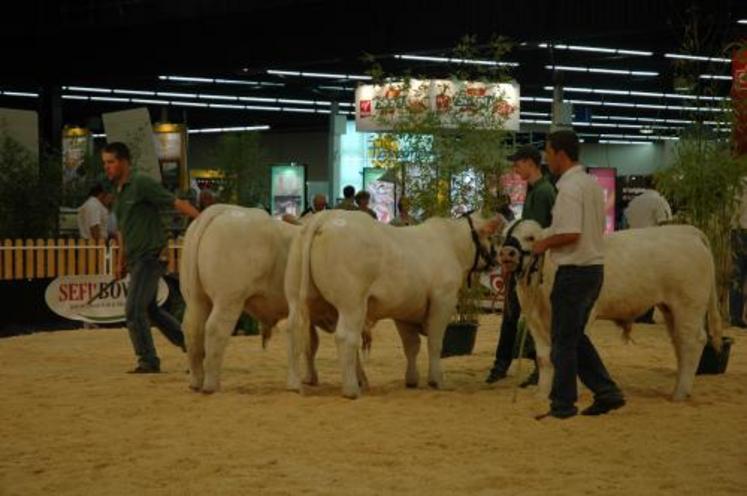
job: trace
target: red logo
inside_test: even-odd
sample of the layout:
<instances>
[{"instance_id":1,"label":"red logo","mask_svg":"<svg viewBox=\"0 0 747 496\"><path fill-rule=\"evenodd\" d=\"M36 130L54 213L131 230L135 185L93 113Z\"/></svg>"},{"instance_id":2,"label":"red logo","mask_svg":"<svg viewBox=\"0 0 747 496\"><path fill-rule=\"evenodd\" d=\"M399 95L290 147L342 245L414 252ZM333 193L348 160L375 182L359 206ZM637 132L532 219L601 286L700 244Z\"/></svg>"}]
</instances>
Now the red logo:
<instances>
[{"instance_id":1,"label":"red logo","mask_svg":"<svg viewBox=\"0 0 747 496\"><path fill-rule=\"evenodd\" d=\"M370 100L361 100L359 103L359 112L361 117L365 117L371 115L372 111L372 101Z\"/></svg>"}]
</instances>

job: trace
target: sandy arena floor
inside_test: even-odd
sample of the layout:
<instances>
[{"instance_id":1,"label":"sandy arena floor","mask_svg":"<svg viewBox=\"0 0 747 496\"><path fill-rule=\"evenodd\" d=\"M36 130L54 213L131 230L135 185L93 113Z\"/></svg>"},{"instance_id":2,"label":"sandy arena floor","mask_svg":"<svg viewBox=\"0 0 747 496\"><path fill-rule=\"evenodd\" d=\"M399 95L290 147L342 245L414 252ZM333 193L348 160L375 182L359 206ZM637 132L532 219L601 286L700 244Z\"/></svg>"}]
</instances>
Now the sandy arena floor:
<instances>
[{"instance_id":1,"label":"sandy arena floor","mask_svg":"<svg viewBox=\"0 0 747 496\"><path fill-rule=\"evenodd\" d=\"M513 404L516 370L508 380L490 387L482 382L492 360L500 317L485 316L474 355L445 359L447 391L403 388L404 362L400 342L391 322L381 322L374 331L374 349L365 367L372 387L361 400L342 399L333 337L323 334L319 359L321 385L301 396L284 390L286 353L283 333L277 333L266 352L256 337L234 337L228 347L221 392L210 397L187 391L186 357L158 335L157 342L165 374L134 377L123 372L134 364L125 330L87 330L39 334L0 340L0 495L69 494L115 495L148 494L199 495L391 494L694 495L746 494L747 482L747 333L732 328L726 333L736 335L727 375L697 377L693 400L676 405L667 398L674 384L674 355L662 326L639 325L633 335L636 345L623 345L615 328L607 323L596 324L592 336L609 368L627 394L628 406L604 417L535 421L532 416L548 408L531 390L520 390ZM590 394L582 389L580 406L590 404ZM425 354L421 352L421 382L426 373Z\"/></svg>"}]
</instances>

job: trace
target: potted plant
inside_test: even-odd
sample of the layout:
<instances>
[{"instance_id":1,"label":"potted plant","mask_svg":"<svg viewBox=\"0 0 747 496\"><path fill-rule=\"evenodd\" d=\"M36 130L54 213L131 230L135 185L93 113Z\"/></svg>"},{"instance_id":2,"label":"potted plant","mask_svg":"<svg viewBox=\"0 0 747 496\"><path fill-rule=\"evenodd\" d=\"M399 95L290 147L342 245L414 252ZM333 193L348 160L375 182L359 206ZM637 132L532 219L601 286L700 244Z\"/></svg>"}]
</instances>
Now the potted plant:
<instances>
[{"instance_id":1,"label":"potted plant","mask_svg":"<svg viewBox=\"0 0 747 496\"><path fill-rule=\"evenodd\" d=\"M507 165L505 157L510 132L506 130L506 122L515 114L517 102L513 102L506 96L504 84L512 82L502 65L479 65L461 64L448 78L424 76L385 79L381 66L377 65L369 72L379 86L377 105L377 122L390 130L375 139L372 153L375 162L395 169L400 175L400 191L410 199L413 213L423 220L433 216L456 217L472 211L494 212L498 202L498 179ZM470 284L466 281L459 294L454 317L445 334L442 356L469 354L473 349L484 290L478 283ZM458 59L499 60L510 48L510 43L499 37L488 45L489 54L478 48L474 38L465 37L453 52Z\"/></svg>"}]
</instances>

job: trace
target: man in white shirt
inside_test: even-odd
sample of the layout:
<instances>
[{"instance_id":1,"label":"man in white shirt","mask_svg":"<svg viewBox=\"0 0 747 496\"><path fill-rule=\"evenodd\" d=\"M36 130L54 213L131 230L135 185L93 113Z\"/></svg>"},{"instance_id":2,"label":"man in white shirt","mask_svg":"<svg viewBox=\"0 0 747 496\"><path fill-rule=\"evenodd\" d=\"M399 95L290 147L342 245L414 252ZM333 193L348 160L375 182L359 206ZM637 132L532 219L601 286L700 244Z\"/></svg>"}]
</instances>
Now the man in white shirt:
<instances>
[{"instance_id":1,"label":"man in white shirt","mask_svg":"<svg viewBox=\"0 0 747 496\"><path fill-rule=\"evenodd\" d=\"M78 210L77 217L80 238L85 239L95 239L106 238L109 213L106 205L111 202L111 195L103 189L102 184L96 184L90 189L88 198Z\"/></svg>"},{"instance_id":2,"label":"man in white shirt","mask_svg":"<svg viewBox=\"0 0 747 496\"><path fill-rule=\"evenodd\" d=\"M655 190L653 189L651 184L647 184L646 189L640 194L631 200L624 213L627 223L630 228L637 228L650 227L660 225L671 220L672 216L671 207L665 198Z\"/></svg>"},{"instance_id":3,"label":"man in white shirt","mask_svg":"<svg viewBox=\"0 0 747 496\"><path fill-rule=\"evenodd\" d=\"M552 317L551 344L551 360L554 367L550 411L537 417L538 420L549 416L562 419L576 415L577 388L576 376L594 393L594 403L582 411L582 415L599 415L621 407L625 402L621 391L611 378L593 345L584 332L591 311L602 288L604 268L603 235L605 227L605 214L604 195L601 188L579 163L579 140L573 131L563 130L548 134L545 152L550 169L559 179L556 184L558 192L552 213L552 222L548 230L548 236L534 244L533 252L539 255L549 250L549 255L558 267L551 294Z\"/></svg>"}]
</instances>

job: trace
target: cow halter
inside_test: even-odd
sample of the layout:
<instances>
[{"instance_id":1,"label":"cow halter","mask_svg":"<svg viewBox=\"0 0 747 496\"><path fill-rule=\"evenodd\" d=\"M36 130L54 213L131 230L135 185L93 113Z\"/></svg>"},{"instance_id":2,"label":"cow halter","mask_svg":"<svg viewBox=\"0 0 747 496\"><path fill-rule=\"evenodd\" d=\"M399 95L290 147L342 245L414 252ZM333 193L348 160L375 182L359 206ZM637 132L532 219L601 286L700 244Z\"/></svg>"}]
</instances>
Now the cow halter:
<instances>
[{"instance_id":1,"label":"cow halter","mask_svg":"<svg viewBox=\"0 0 747 496\"><path fill-rule=\"evenodd\" d=\"M524 275L525 269L529 278L535 273L540 271L544 261L544 255L537 256L522 247L519 241L513 234L514 231L518 225L522 223L526 219L520 219L511 226L508 231L503 246L514 248L520 253L519 264L516 271L515 271L517 279L521 279ZM530 263L528 267L523 266L526 256L530 256ZM540 274L540 284L542 281L541 272Z\"/></svg>"},{"instance_id":2,"label":"cow halter","mask_svg":"<svg viewBox=\"0 0 747 496\"><path fill-rule=\"evenodd\" d=\"M472 240L476 249L474 260L467 277L468 287L471 287L472 274L479 270L484 271L496 265L496 261L497 253L495 247L491 242L490 246L490 250L486 250L484 246L480 243L479 236L474 227L474 224L471 217L472 211L469 211L462 216L467 219L469 226ZM478 269L478 264L481 258L485 264L482 268Z\"/></svg>"}]
</instances>

